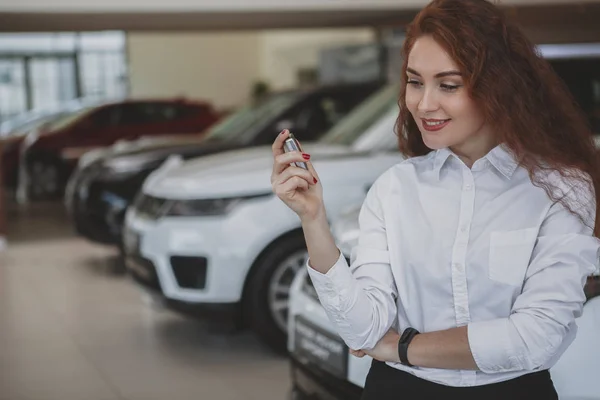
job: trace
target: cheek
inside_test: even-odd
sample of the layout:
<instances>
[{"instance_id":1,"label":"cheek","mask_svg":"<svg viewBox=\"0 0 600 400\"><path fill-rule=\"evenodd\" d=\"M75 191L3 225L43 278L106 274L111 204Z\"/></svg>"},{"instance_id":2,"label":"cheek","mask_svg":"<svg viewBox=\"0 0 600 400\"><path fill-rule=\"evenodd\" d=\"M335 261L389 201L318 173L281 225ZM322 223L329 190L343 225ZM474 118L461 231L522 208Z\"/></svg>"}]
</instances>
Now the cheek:
<instances>
[{"instance_id":1,"label":"cheek","mask_svg":"<svg viewBox=\"0 0 600 400\"><path fill-rule=\"evenodd\" d=\"M418 95L419 94L414 93L414 91L409 88L406 92L405 99L406 105L410 112L414 115L417 110L420 99Z\"/></svg>"},{"instance_id":2,"label":"cheek","mask_svg":"<svg viewBox=\"0 0 600 400\"><path fill-rule=\"evenodd\" d=\"M452 96L446 99L443 106L447 113L451 115L454 118L460 118L466 121L473 121L479 117L479 113L475 104L467 95L459 95L455 96Z\"/></svg>"}]
</instances>

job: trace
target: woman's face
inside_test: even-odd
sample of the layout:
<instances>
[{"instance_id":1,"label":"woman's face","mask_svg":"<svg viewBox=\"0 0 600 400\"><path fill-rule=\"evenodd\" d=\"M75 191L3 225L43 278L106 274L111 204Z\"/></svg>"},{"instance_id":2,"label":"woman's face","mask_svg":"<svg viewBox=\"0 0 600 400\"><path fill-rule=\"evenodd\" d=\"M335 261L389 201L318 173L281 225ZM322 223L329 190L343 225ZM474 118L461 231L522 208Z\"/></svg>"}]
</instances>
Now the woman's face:
<instances>
[{"instance_id":1,"label":"woman's face","mask_svg":"<svg viewBox=\"0 0 600 400\"><path fill-rule=\"evenodd\" d=\"M491 148L490 144L493 139L481 113L469 95L458 67L444 49L430 36L422 36L416 40L409 54L407 73L406 104L418 126L426 146L435 150L446 147L450 147L458 153L470 157L475 156L480 157L486 154Z\"/></svg>"}]
</instances>

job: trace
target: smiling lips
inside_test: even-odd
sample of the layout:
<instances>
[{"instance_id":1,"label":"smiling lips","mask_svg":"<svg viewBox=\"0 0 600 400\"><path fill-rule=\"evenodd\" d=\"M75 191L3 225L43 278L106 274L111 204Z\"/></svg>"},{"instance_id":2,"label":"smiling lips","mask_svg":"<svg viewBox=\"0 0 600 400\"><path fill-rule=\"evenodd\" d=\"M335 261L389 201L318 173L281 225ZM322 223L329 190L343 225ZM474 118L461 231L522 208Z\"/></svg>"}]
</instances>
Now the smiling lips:
<instances>
[{"instance_id":1,"label":"smiling lips","mask_svg":"<svg viewBox=\"0 0 600 400\"><path fill-rule=\"evenodd\" d=\"M428 131L437 131L443 129L452 120L448 119L421 119L423 128Z\"/></svg>"}]
</instances>

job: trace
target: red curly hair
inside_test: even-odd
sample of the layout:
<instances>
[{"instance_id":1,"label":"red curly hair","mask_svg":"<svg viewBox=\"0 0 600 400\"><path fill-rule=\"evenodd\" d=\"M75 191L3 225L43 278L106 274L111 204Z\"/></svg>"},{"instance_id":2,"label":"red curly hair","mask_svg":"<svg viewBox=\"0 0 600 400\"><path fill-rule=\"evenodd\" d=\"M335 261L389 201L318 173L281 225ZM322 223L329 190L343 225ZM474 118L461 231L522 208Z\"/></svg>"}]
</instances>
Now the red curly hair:
<instances>
[{"instance_id":1,"label":"red curly hair","mask_svg":"<svg viewBox=\"0 0 600 400\"><path fill-rule=\"evenodd\" d=\"M578 212L579 207L565 201L567 193L549 182L547 172L559 172L570 184L571 195L583 201L576 189L586 188L588 193L600 193L600 165L588 120L576 104L569 90L547 61L538 54L535 47L518 27L507 19L502 10L486 0L434 0L418 14L408 27L403 50L402 82L399 102L400 110L396 130L404 133L398 135L400 151L408 157L424 155L432 151L424 143L417 125L405 103L407 58L419 36L429 35L448 52L462 73L471 98L478 104L486 120L492 121L499 140L510 148L522 166L527 169L534 185L543 188L553 201L560 201L573 213L578 215L586 222L586 216ZM600 236L599 217L593 227L596 238ZM597 198L595 198L597 215L599 215Z\"/></svg>"}]
</instances>

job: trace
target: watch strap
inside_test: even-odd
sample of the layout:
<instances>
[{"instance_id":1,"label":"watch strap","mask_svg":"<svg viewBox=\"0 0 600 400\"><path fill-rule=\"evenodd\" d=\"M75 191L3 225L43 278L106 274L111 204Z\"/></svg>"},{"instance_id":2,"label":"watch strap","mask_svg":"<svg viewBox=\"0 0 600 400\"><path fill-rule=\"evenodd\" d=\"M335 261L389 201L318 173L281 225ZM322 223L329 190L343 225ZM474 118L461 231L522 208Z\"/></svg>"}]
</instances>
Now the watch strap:
<instances>
[{"instance_id":1,"label":"watch strap","mask_svg":"<svg viewBox=\"0 0 600 400\"><path fill-rule=\"evenodd\" d=\"M416 335L420 333L419 331L411 327L409 327L403 331L398 343L398 353L401 364L411 367L414 367L408 360L408 347L409 345Z\"/></svg>"}]
</instances>

